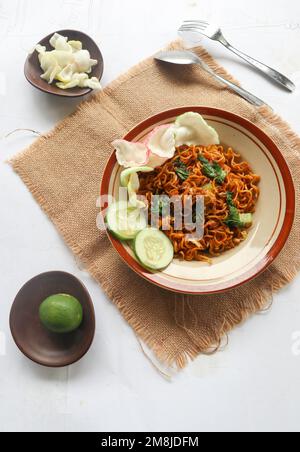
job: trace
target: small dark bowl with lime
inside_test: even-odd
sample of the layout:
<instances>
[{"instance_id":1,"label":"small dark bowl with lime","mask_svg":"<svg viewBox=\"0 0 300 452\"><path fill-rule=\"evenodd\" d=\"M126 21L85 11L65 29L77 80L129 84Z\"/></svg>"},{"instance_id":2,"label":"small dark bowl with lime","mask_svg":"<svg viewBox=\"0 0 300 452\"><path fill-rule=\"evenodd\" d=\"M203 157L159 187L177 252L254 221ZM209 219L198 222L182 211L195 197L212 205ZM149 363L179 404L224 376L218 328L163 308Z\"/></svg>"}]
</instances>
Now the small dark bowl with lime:
<instances>
[{"instance_id":1,"label":"small dark bowl with lime","mask_svg":"<svg viewBox=\"0 0 300 452\"><path fill-rule=\"evenodd\" d=\"M79 361L89 350L93 341L95 332L95 313L91 298L85 286L74 276L66 272L53 271L36 276L25 284L16 296L10 312L10 328L14 341L22 353L37 364L48 367L64 367Z\"/></svg>"}]
</instances>

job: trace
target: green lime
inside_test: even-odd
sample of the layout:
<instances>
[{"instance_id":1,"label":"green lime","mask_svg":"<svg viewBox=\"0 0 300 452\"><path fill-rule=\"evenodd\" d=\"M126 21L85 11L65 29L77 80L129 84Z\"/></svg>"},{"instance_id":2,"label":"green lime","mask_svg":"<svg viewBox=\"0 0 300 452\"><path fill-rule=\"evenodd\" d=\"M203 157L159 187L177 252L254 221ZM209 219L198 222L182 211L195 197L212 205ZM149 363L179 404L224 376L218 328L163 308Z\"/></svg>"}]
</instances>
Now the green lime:
<instances>
[{"instance_id":1,"label":"green lime","mask_svg":"<svg viewBox=\"0 0 300 452\"><path fill-rule=\"evenodd\" d=\"M79 301L72 296L65 294L56 294L58 295L53 295L44 300L40 306L39 311L40 320L47 329L56 333L68 333L77 329L82 322L83 316L83 310Z\"/></svg>"}]
</instances>

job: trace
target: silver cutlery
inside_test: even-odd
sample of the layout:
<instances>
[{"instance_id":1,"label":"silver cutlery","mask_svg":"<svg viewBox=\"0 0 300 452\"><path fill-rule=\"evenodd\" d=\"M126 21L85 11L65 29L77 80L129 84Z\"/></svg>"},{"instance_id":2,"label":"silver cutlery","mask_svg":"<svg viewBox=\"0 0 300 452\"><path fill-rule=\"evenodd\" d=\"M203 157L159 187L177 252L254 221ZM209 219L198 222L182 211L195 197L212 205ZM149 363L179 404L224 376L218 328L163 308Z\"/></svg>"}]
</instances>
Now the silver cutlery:
<instances>
[{"instance_id":1,"label":"silver cutlery","mask_svg":"<svg viewBox=\"0 0 300 452\"><path fill-rule=\"evenodd\" d=\"M266 65L238 50L230 44L224 36L220 28L216 25L211 24L207 22L198 20L192 21L185 21L179 30L179 32L183 35L186 33L200 33L208 38L219 42L231 51L253 66L265 75L291 92L293 92L296 88L295 84L290 80L282 74Z\"/></svg>"},{"instance_id":2,"label":"silver cutlery","mask_svg":"<svg viewBox=\"0 0 300 452\"><path fill-rule=\"evenodd\" d=\"M186 50L176 50L172 51L163 51L154 56L156 60L168 63L180 65L199 65L207 72L216 79L230 88L253 105L258 106L266 105L266 103L251 93L220 76L217 74L199 57L194 52Z\"/></svg>"}]
</instances>

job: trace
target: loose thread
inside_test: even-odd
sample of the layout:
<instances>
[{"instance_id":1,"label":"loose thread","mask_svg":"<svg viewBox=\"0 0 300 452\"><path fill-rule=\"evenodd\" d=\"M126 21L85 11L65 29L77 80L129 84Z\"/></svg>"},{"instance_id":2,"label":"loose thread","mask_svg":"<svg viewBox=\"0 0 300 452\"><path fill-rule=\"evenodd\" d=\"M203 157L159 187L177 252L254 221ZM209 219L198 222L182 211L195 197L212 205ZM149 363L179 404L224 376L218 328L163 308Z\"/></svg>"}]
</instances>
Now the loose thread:
<instances>
[{"instance_id":1,"label":"loose thread","mask_svg":"<svg viewBox=\"0 0 300 452\"><path fill-rule=\"evenodd\" d=\"M28 128L23 129L19 128L10 132L2 137L0 138L6 139L12 135L19 132L29 132L34 134L38 136L40 136L42 135L41 132L36 131L32 129L26 129Z\"/></svg>"},{"instance_id":2,"label":"loose thread","mask_svg":"<svg viewBox=\"0 0 300 452\"><path fill-rule=\"evenodd\" d=\"M150 363L155 370L164 378L169 382L172 382L172 377L161 370L154 362L149 356L146 352L141 341L138 337L136 334L136 336L137 340L140 346L142 352L145 357Z\"/></svg>"},{"instance_id":3,"label":"loose thread","mask_svg":"<svg viewBox=\"0 0 300 452\"><path fill-rule=\"evenodd\" d=\"M268 272L270 279L270 284L268 289L267 287L267 291L268 291L270 296L270 300L268 304L260 309L257 313L257 315L263 315L269 313L270 310L272 309L274 301L274 296L273 277L273 272L272 272L269 267L266 271L267 274Z\"/></svg>"}]
</instances>

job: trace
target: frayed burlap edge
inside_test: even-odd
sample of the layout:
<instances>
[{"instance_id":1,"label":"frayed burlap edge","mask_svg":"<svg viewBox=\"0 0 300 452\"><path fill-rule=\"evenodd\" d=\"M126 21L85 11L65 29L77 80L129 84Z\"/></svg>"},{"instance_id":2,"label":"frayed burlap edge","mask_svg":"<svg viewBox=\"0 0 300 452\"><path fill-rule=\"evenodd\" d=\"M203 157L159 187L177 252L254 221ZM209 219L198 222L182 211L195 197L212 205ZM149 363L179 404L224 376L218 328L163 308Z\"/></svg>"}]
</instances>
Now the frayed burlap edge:
<instances>
[{"instance_id":1,"label":"frayed burlap edge","mask_svg":"<svg viewBox=\"0 0 300 452\"><path fill-rule=\"evenodd\" d=\"M27 149L8 161L19 175L43 210L51 219L58 230L62 235L66 243L79 258L94 278L98 280L107 295L119 309L125 319L132 327L140 338L150 347L161 362L170 366L176 365L180 369L184 368L189 362L201 354L210 354L219 350L224 339L234 327L244 322L250 315L264 310L272 298L273 294L281 289L295 278L300 270L300 256L293 269L278 277L271 288L261 287L251 304L246 309L228 313L227 317L224 321L222 328L216 327L209 335L198 338L196 344L192 339L188 329L181 325L191 340L190 348L179 354L168 352L158 345L155 338L132 314L123 301L121 296L116 295L108 280L99 276L97 269L90 265L84 252L74 241L66 229L62 229L57 223L53 214L46 201L38 189L23 170L21 165L22 157L33 151L43 140L48 139L59 130L66 127L71 119L88 104L92 104L111 94L117 87L145 71L153 61L152 56L138 64L111 83L101 92L93 96L78 106L74 113L69 116L48 133L41 136ZM272 124L280 132L285 134L290 141L291 147L297 156L299 156L300 138L293 132L288 124L277 115L266 105L257 109L257 113L261 116L268 125ZM215 72L233 82L240 84L223 68L202 48L198 48L197 53ZM176 41L168 47L172 49L181 48L180 41ZM185 296L185 304L194 297Z\"/></svg>"}]
</instances>

